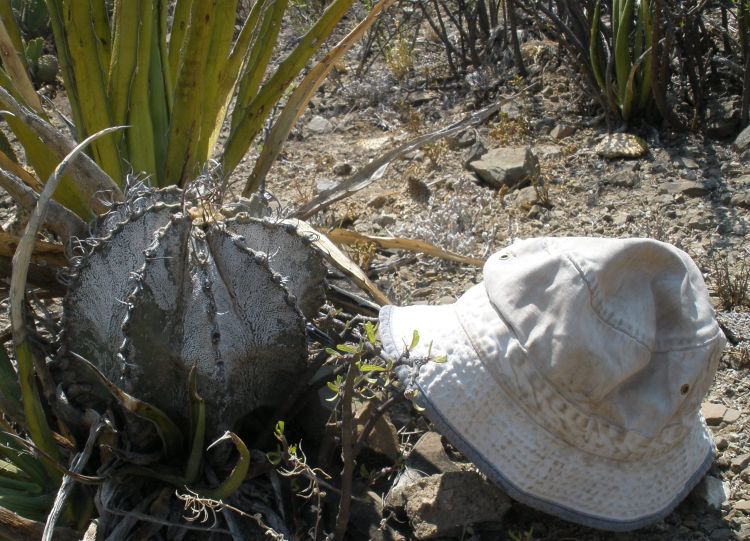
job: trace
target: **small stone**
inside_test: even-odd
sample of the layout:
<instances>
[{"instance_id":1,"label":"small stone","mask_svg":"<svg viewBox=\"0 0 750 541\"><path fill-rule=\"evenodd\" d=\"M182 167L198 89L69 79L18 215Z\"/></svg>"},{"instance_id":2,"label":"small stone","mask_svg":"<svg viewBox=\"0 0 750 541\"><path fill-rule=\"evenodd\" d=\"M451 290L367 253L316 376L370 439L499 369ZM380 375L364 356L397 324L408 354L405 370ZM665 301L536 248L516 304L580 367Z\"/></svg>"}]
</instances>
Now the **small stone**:
<instances>
[{"instance_id":1,"label":"small stone","mask_svg":"<svg viewBox=\"0 0 750 541\"><path fill-rule=\"evenodd\" d=\"M455 150L464 149L473 145L476 141L476 133L472 130L466 130L446 138L446 142L450 150Z\"/></svg>"},{"instance_id":2,"label":"small stone","mask_svg":"<svg viewBox=\"0 0 750 541\"><path fill-rule=\"evenodd\" d=\"M378 194L368 201L367 205L374 209L379 209L383 207L388 201L388 196L382 194Z\"/></svg>"},{"instance_id":3,"label":"small stone","mask_svg":"<svg viewBox=\"0 0 750 541\"><path fill-rule=\"evenodd\" d=\"M419 439L409 455L406 463L408 467L414 468L425 472L429 474L442 473L453 471L459 471L460 469L448 456L443 446L441 435L435 432L427 432ZM449 302L454 303L455 299L451 298Z\"/></svg>"},{"instance_id":4,"label":"small stone","mask_svg":"<svg viewBox=\"0 0 750 541\"><path fill-rule=\"evenodd\" d=\"M375 218L373 221L382 227L386 227L391 226L396 224L396 217L388 214L384 214Z\"/></svg>"},{"instance_id":5,"label":"small stone","mask_svg":"<svg viewBox=\"0 0 750 541\"><path fill-rule=\"evenodd\" d=\"M676 166L688 169L699 169L700 167L696 161L690 157L684 156L678 156L673 160Z\"/></svg>"},{"instance_id":6,"label":"small stone","mask_svg":"<svg viewBox=\"0 0 750 541\"><path fill-rule=\"evenodd\" d=\"M599 156L610 159L621 158L638 158L644 156L648 149L646 142L641 138L632 134L622 133L607 134L598 145L594 149Z\"/></svg>"},{"instance_id":7,"label":"small stone","mask_svg":"<svg viewBox=\"0 0 750 541\"><path fill-rule=\"evenodd\" d=\"M734 473L738 473L750 464L750 453L745 453L735 457L730 461L730 465L731 469Z\"/></svg>"},{"instance_id":8,"label":"small stone","mask_svg":"<svg viewBox=\"0 0 750 541\"><path fill-rule=\"evenodd\" d=\"M475 141L465 152L463 158L463 164L466 169L470 168L470 164L475 161L478 160L487 153L487 149L484 144L480 141Z\"/></svg>"},{"instance_id":9,"label":"small stone","mask_svg":"<svg viewBox=\"0 0 750 541\"><path fill-rule=\"evenodd\" d=\"M741 417L741 413L739 410L732 408L728 408L723 417L723 421L727 423L733 423L737 421Z\"/></svg>"},{"instance_id":10,"label":"small stone","mask_svg":"<svg viewBox=\"0 0 750 541\"><path fill-rule=\"evenodd\" d=\"M519 209L525 210L529 210L538 200L537 191L533 186L529 186L522 189L518 191L516 198L516 204Z\"/></svg>"},{"instance_id":11,"label":"small stone","mask_svg":"<svg viewBox=\"0 0 750 541\"><path fill-rule=\"evenodd\" d=\"M741 152L750 148L750 126L748 126L740 132L740 133L736 138L733 144L734 148L739 152Z\"/></svg>"},{"instance_id":12,"label":"small stone","mask_svg":"<svg viewBox=\"0 0 750 541\"><path fill-rule=\"evenodd\" d=\"M686 180L682 180L675 182L666 182L661 184L659 188L660 193L666 193L675 195L680 194L690 197L698 197L706 195L709 193L708 188L701 182Z\"/></svg>"},{"instance_id":13,"label":"small stone","mask_svg":"<svg viewBox=\"0 0 750 541\"><path fill-rule=\"evenodd\" d=\"M613 219L613 225L618 226L623 226L632 221L633 221L633 216L626 212L618 212Z\"/></svg>"},{"instance_id":14,"label":"small stone","mask_svg":"<svg viewBox=\"0 0 750 541\"><path fill-rule=\"evenodd\" d=\"M703 502L709 507L715 509L721 509L722 504L727 500L729 492L728 484L713 476L707 474L701 481L692 492L693 496Z\"/></svg>"},{"instance_id":15,"label":"small stone","mask_svg":"<svg viewBox=\"0 0 750 541\"><path fill-rule=\"evenodd\" d=\"M575 127L565 123L559 123L554 127L550 133L551 137L557 140L560 140L571 136L575 133L576 129Z\"/></svg>"},{"instance_id":16,"label":"small stone","mask_svg":"<svg viewBox=\"0 0 750 541\"><path fill-rule=\"evenodd\" d=\"M737 510L740 511L747 513L750 513L750 500L746 500L744 499L736 502L733 507Z\"/></svg>"},{"instance_id":17,"label":"small stone","mask_svg":"<svg viewBox=\"0 0 750 541\"><path fill-rule=\"evenodd\" d=\"M729 445L729 441L724 437L722 436L718 436L716 437L715 438L715 444L717 448L719 451L723 451L727 449Z\"/></svg>"},{"instance_id":18,"label":"small stone","mask_svg":"<svg viewBox=\"0 0 750 541\"><path fill-rule=\"evenodd\" d=\"M638 173L633 171L618 171L613 174L613 176L609 179L608 184L616 187L633 188L640 184L640 178Z\"/></svg>"},{"instance_id":19,"label":"small stone","mask_svg":"<svg viewBox=\"0 0 750 541\"><path fill-rule=\"evenodd\" d=\"M309 121L305 127L310 132L316 134L323 134L331 132L333 129L333 124L328 120L321 116L316 115Z\"/></svg>"},{"instance_id":20,"label":"small stone","mask_svg":"<svg viewBox=\"0 0 750 541\"><path fill-rule=\"evenodd\" d=\"M498 487L471 471L457 471L425 477L401 489L401 496L400 500L411 523L415 538L421 540L459 535L466 527L476 523L487 522L499 522L511 506L510 498Z\"/></svg>"},{"instance_id":21,"label":"small stone","mask_svg":"<svg viewBox=\"0 0 750 541\"><path fill-rule=\"evenodd\" d=\"M529 177L538 173L539 163L529 147L502 147L489 150L481 159L469 163L469 168L477 174L479 178L492 187L499 188L503 186L514 187L520 187Z\"/></svg>"},{"instance_id":22,"label":"small stone","mask_svg":"<svg viewBox=\"0 0 750 541\"><path fill-rule=\"evenodd\" d=\"M558 145L536 145L532 150L534 154L542 160L554 160L558 159L562 157L562 148Z\"/></svg>"},{"instance_id":23,"label":"small stone","mask_svg":"<svg viewBox=\"0 0 750 541\"><path fill-rule=\"evenodd\" d=\"M398 437L396 429L390 420L387 415L382 415L377 420L367 439L367 443L368 447L392 460L396 460L400 454ZM360 435L372 417L377 408L377 404L371 400L366 402L356 411L355 420L355 429L358 436Z\"/></svg>"},{"instance_id":24,"label":"small stone","mask_svg":"<svg viewBox=\"0 0 750 541\"><path fill-rule=\"evenodd\" d=\"M352 173L353 169L352 165L346 162L339 162L334 165L333 169L333 173L339 176L346 176Z\"/></svg>"},{"instance_id":25,"label":"small stone","mask_svg":"<svg viewBox=\"0 0 750 541\"><path fill-rule=\"evenodd\" d=\"M708 403L703 403L701 406L701 412L706 422L710 426L718 426L722 422L724 414L725 414L728 408L722 404Z\"/></svg>"},{"instance_id":26,"label":"small stone","mask_svg":"<svg viewBox=\"0 0 750 541\"><path fill-rule=\"evenodd\" d=\"M330 180L324 179L316 182L315 189L316 193L319 193L334 189L338 184L337 182Z\"/></svg>"},{"instance_id":27,"label":"small stone","mask_svg":"<svg viewBox=\"0 0 750 541\"><path fill-rule=\"evenodd\" d=\"M750 192L744 191L746 192L737 193L732 195L730 201L732 205L744 208L750 208Z\"/></svg>"}]
</instances>

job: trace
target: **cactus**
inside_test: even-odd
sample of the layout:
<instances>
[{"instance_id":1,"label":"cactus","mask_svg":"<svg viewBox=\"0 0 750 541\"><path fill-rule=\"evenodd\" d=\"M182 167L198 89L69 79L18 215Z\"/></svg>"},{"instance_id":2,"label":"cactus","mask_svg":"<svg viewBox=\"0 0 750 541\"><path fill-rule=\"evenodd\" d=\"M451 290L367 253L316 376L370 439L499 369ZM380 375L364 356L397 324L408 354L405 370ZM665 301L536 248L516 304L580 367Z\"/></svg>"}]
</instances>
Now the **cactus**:
<instances>
[{"instance_id":1,"label":"cactus","mask_svg":"<svg viewBox=\"0 0 750 541\"><path fill-rule=\"evenodd\" d=\"M241 212L228 219L215 219L220 215L211 204L190 199L190 194L176 188L156 190L138 185L130 189L125 203L119 204L100 220L88 245L96 245L90 252L76 259L64 305L63 347L88 359L114 383L127 392L160 408L179 424L185 424L189 412L188 373L194 365L197 369L198 392L206 401L207 426L216 434L235 426L246 414L264 407L273 407L284 399L306 365L307 351L305 319L315 316L323 300L324 264L308 241L282 225Z\"/></svg>"},{"instance_id":2,"label":"cactus","mask_svg":"<svg viewBox=\"0 0 750 541\"><path fill-rule=\"evenodd\" d=\"M50 21L49 14L45 0L11 0L12 7L16 20L26 39L37 37L44 37L48 35L50 31Z\"/></svg>"},{"instance_id":3,"label":"cactus","mask_svg":"<svg viewBox=\"0 0 750 541\"><path fill-rule=\"evenodd\" d=\"M51 83L55 82L58 72L58 63L57 58L53 55L46 54L40 57L37 63L35 75L36 80L41 83Z\"/></svg>"}]
</instances>

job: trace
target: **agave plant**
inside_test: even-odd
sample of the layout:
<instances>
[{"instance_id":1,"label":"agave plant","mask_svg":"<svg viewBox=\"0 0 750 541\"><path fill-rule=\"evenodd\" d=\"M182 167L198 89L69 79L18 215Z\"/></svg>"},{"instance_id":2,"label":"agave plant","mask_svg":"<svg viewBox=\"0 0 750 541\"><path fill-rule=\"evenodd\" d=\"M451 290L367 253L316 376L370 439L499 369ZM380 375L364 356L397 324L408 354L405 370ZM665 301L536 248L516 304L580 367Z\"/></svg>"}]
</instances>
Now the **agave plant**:
<instances>
[{"instance_id":1,"label":"agave plant","mask_svg":"<svg viewBox=\"0 0 750 541\"><path fill-rule=\"evenodd\" d=\"M11 308L17 369L0 370L2 407L28 438L11 435L16 455L33 451L36 458L0 470L0 496L16 470L34 463L45 498L34 500L38 513L26 517L47 516L47 539L57 521L80 529L92 514L92 492L71 490L72 480L96 483L80 473L98 437L109 439L99 458L120 465L114 478L99 487L97 503L132 476L154 478L173 486L187 485L207 496L225 499L243 482L250 456L242 439L229 432L238 458L230 472L220 463L215 471L228 475L224 483L202 477L206 440L236 427L248 414L267 411L286 397L307 362L306 324L322 304L324 266L299 227L269 218L262 204L242 203L229 214L222 206L224 181L245 154L281 97L287 97L244 192L252 200L289 130L333 65L393 0L384 0L289 91L296 77L351 5L352 0L334 0L274 72L266 73L287 5L286 0L257 0L235 37L233 17L219 17L215 0L178 0L169 26L166 0L95 0L87 3L47 0L64 84L72 110L71 139L51 126L30 81L22 55L4 55L0 78L0 107L11 114L5 117L35 175L20 165L10 145L0 145L0 185L33 213L14 259ZM31 252L41 226L72 245L60 348L51 363L30 337L24 295ZM0 3L0 47L23 51L20 32L6 3ZM125 424L105 438L102 419ZM202 174L211 155L219 166L209 177ZM81 412L90 405L98 408L97 422ZM222 3L223 12L235 13L238 1ZM223 126L229 127L229 136L217 143ZM89 235L83 219L94 220ZM4 499L16 513L25 510ZM57 491L52 510L49 495Z\"/></svg>"}]
</instances>

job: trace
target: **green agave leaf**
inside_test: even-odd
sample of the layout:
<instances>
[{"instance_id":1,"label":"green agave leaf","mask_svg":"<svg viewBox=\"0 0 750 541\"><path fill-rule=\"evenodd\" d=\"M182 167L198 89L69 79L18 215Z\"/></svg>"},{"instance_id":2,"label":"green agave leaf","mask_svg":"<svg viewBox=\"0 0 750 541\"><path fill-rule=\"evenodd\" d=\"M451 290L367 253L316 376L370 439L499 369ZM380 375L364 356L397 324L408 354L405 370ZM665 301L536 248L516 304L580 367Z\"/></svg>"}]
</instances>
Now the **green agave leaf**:
<instances>
[{"instance_id":1,"label":"green agave leaf","mask_svg":"<svg viewBox=\"0 0 750 541\"><path fill-rule=\"evenodd\" d=\"M191 425L193 438L190 456L186 468L185 477L188 484L194 483L197 479L202 460L206 427L205 402L198 393L197 388L197 369L194 365L189 374L188 382L191 407Z\"/></svg>"},{"instance_id":2,"label":"green agave leaf","mask_svg":"<svg viewBox=\"0 0 750 541\"><path fill-rule=\"evenodd\" d=\"M200 489L195 491L203 497L216 500L223 500L231 496L241 485L248 473L250 464L250 452L240 437L231 432L227 432L220 438L211 445L209 449L224 440L230 439L239 453L239 458L228 478L223 481L218 487L211 489Z\"/></svg>"}]
</instances>

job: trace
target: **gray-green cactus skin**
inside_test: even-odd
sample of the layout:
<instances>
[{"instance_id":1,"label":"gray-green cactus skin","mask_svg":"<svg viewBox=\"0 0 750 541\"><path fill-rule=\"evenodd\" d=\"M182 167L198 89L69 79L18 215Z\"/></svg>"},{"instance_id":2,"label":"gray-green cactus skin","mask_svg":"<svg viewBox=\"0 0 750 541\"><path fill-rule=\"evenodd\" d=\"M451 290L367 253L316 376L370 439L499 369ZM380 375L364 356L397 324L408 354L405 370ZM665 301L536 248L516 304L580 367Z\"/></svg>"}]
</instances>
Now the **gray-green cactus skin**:
<instances>
[{"instance_id":1,"label":"gray-green cactus skin","mask_svg":"<svg viewBox=\"0 0 750 541\"><path fill-rule=\"evenodd\" d=\"M207 427L214 434L233 427L243 416L260 408L278 405L295 385L307 362L306 318L315 316L322 303L325 267L307 239L302 238L287 226L240 212L227 220L217 220L200 204L188 203L184 192L176 188L156 190L138 186L128 191L126 202L117 205L95 225L84 254L75 258L64 306L63 349L83 356L123 390L160 408L178 422L187 420L189 409L187 377L192 366L197 368L198 393L206 400Z\"/></svg>"},{"instance_id":2,"label":"gray-green cactus skin","mask_svg":"<svg viewBox=\"0 0 750 541\"><path fill-rule=\"evenodd\" d=\"M42 55L37 62L35 74L36 80L41 83L51 83L55 82L59 69L57 58L53 55L46 54L48 55Z\"/></svg>"}]
</instances>

